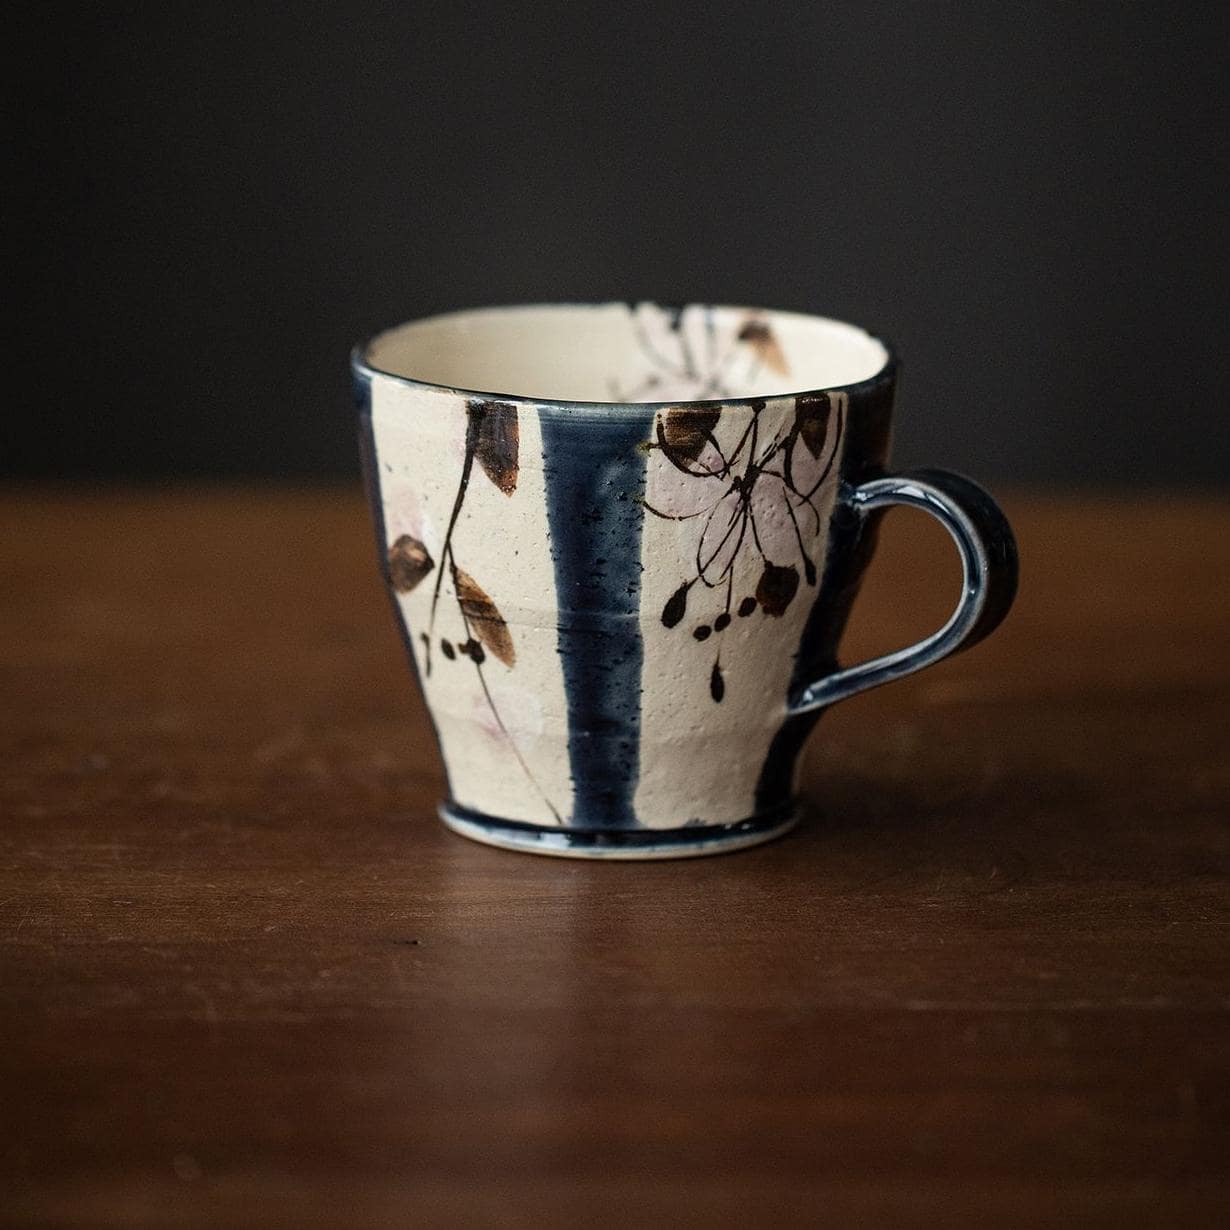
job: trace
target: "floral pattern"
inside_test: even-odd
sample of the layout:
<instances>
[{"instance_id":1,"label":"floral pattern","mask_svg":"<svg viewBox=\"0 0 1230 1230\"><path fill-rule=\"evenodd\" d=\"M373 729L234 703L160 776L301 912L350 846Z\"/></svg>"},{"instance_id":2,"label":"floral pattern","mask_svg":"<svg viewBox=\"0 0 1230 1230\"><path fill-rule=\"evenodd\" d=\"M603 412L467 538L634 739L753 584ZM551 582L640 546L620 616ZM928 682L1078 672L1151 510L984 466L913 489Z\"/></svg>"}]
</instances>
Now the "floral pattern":
<instances>
[{"instance_id":1,"label":"floral pattern","mask_svg":"<svg viewBox=\"0 0 1230 1230\"><path fill-rule=\"evenodd\" d=\"M803 586L816 587L818 579L817 545L823 541L824 522L818 497L833 473L848 410L845 393L802 394L793 399L793 412L770 426L764 400L750 401L748 420L732 446L722 447L718 431L721 415L738 407L682 405L659 413L656 422L645 507L651 515L696 527L690 537L694 567L675 589L660 614L667 628L681 626L691 613L690 632L697 641L718 638L710 678L710 697L719 703L726 693L721 663L721 635L735 618L748 618L758 611L769 617L782 617ZM749 592L736 592L736 574L747 578L748 567L736 567L751 554L756 582Z\"/></svg>"},{"instance_id":2,"label":"floral pattern","mask_svg":"<svg viewBox=\"0 0 1230 1230\"><path fill-rule=\"evenodd\" d=\"M647 372L626 385L613 376L608 381L611 401L623 403L660 400L695 401L735 397L735 388L752 388L765 370L783 378L790 375L784 350L767 322L753 312L723 340L713 308L665 309L645 303L630 311L630 321L637 350Z\"/></svg>"}]
</instances>

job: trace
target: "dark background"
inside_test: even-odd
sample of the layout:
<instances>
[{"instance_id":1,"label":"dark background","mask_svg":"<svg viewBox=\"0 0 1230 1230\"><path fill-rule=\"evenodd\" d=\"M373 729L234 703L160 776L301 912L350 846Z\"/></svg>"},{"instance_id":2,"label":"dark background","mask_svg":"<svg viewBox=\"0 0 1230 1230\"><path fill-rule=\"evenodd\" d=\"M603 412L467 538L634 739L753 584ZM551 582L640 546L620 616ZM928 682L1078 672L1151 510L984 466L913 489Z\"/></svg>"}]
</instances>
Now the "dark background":
<instances>
[{"instance_id":1,"label":"dark background","mask_svg":"<svg viewBox=\"0 0 1230 1230\"><path fill-rule=\"evenodd\" d=\"M1 465L23 476L326 476L356 471L346 360L351 341L405 318L489 302L656 297L809 309L867 324L895 339L906 359L897 458L951 465L997 482L1223 485L1226 471L1225 116L1217 107L1227 51L1225 6L1167 3L842 3L471 6L357 1L339 4L38 6L13 33L18 84L15 383Z\"/></svg>"}]
</instances>

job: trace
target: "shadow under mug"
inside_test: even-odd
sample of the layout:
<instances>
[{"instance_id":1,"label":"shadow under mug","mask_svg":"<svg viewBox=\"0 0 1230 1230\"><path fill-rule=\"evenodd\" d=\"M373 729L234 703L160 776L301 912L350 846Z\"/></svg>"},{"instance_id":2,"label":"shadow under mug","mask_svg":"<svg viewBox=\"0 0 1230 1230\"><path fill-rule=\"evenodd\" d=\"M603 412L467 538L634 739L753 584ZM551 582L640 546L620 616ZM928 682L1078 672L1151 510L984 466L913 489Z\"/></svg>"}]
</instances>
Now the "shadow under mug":
<instances>
[{"instance_id":1,"label":"shadow under mug","mask_svg":"<svg viewBox=\"0 0 1230 1230\"><path fill-rule=\"evenodd\" d=\"M352 354L365 467L382 568L435 728L449 784L440 815L458 833L495 845L539 853L612 858L653 858L714 853L767 841L793 825L796 758L820 711L837 701L924 668L988 635L1008 613L1017 585L1016 547L1007 521L987 493L965 478L939 470L885 473L897 364L889 345L860 328L820 317L747 308L608 303L490 308L429 318L384 332ZM921 508L940 520L957 546L965 576L955 611L942 628L917 644L858 665L838 667L837 646L874 545L876 515L894 504Z\"/></svg>"}]
</instances>

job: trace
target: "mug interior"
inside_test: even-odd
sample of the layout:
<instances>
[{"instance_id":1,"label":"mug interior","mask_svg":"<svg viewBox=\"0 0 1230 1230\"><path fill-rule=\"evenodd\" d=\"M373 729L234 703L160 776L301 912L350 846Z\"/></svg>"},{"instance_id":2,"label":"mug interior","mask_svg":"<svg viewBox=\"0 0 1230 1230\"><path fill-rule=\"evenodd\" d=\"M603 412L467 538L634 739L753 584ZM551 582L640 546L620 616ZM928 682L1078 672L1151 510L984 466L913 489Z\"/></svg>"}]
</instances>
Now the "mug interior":
<instances>
[{"instance_id":1,"label":"mug interior","mask_svg":"<svg viewBox=\"0 0 1230 1230\"><path fill-rule=\"evenodd\" d=\"M852 385L874 377L889 363L886 345L861 328L826 318L789 312L695 304L677 310L652 303L611 303L588 305L533 305L469 310L412 322L378 335L366 348L363 362L376 371L424 383L471 392L551 401L641 403L768 397Z\"/></svg>"}]
</instances>

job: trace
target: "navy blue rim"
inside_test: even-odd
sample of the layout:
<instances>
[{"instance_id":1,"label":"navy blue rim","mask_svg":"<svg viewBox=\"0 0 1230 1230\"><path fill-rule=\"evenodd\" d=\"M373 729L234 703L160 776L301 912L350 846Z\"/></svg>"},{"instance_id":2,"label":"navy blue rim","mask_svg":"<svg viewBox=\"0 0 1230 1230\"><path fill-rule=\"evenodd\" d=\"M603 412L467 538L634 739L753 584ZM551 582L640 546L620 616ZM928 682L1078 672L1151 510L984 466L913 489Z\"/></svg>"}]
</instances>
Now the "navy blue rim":
<instances>
[{"instance_id":1,"label":"navy blue rim","mask_svg":"<svg viewBox=\"0 0 1230 1230\"><path fill-rule=\"evenodd\" d=\"M567 407L580 410L626 411L632 407L662 409L683 404L690 406L748 406L753 402L773 401L822 393L842 392L854 395L894 381L900 366L895 347L885 336L861 325L811 312L718 304L704 304L719 311L742 311L801 316L859 329L883 347L886 353L885 364L870 377L850 384L784 391L765 398L737 397L716 399L627 403L554 399L439 384L384 370L369 363L366 356L371 345L380 337L404 326L481 312L512 311L525 308L560 307L588 308L606 306L604 301L585 302L500 304L436 314L391 326L353 347L350 358L353 372L368 380L378 377L393 380L411 387L470 398L505 401L526 405ZM682 310L681 306L645 300L666 311ZM628 306L635 308L637 302L629 302Z\"/></svg>"},{"instance_id":2,"label":"navy blue rim","mask_svg":"<svg viewBox=\"0 0 1230 1230\"><path fill-rule=\"evenodd\" d=\"M794 803L785 803L742 821L726 825L696 825L680 828L655 830L651 829L592 830L541 826L499 818L468 808L449 800L444 804L450 815L480 827L495 835L549 837L562 839L569 847L580 849L630 849L667 846L683 847L707 844L715 840L759 834L779 827L795 813Z\"/></svg>"}]
</instances>

